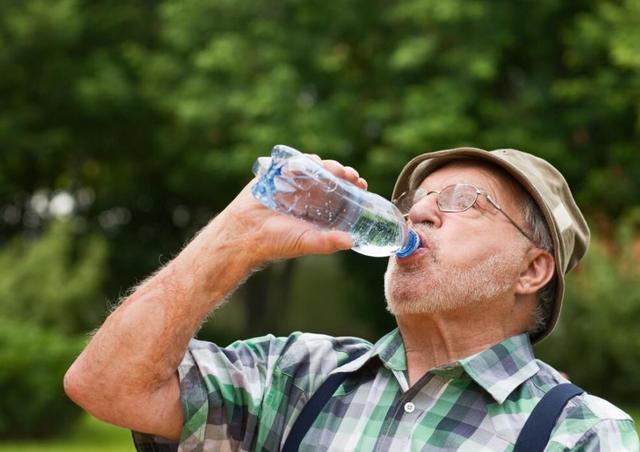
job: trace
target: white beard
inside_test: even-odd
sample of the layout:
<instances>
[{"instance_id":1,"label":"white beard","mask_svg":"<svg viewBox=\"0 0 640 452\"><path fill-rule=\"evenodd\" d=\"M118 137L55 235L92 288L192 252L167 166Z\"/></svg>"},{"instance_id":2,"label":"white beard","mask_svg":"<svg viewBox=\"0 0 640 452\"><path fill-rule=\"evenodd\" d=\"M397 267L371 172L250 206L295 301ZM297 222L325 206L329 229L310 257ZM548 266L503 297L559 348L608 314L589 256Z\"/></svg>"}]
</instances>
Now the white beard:
<instances>
[{"instance_id":1,"label":"white beard","mask_svg":"<svg viewBox=\"0 0 640 452\"><path fill-rule=\"evenodd\" d=\"M401 266L396 264L395 258L391 257L385 276L385 295L387 302L387 309L392 315L423 314L452 310L481 303L487 303L504 295L513 290L520 272L525 252L524 248L517 245L510 249L504 249L500 254L495 254L484 260L467 265L454 265L444 266L439 259L439 248L433 245L429 251L432 254L413 266Z\"/></svg>"}]
</instances>

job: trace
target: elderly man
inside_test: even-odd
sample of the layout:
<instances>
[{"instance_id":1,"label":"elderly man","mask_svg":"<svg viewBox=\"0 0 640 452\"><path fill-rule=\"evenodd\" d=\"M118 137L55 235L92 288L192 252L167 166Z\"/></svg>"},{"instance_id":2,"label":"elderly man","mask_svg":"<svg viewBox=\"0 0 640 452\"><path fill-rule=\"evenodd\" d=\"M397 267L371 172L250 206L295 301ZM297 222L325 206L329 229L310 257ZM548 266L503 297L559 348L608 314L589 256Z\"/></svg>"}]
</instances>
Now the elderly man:
<instances>
[{"instance_id":1,"label":"elderly man","mask_svg":"<svg viewBox=\"0 0 640 452\"><path fill-rule=\"evenodd\" d=\"M98 418L133 430L138 450L297 450L512 450L526 422L542 397L565 380L556 370L534 358L530 344L547 336L558 319L566 274L585 253L590 233L562 175L546 161L520 151L461 148L419 155L401 171L393 196L421 238L421 248L407 258L390 257L384 281L388 309L395 317L399 327L372 345L362 339L298 333L282 338L270 336L236 342L225 348L191 339L208 313L225 299L254 270L273 260L312 254L327 254L352 247L347 233L319 231L303 222L268 210L250 196L250 183L222 213L214 218L176 258L141 285L107 319L65 376L65 390L72 399ZM550 438L542 443L549 450L639 450L634 423L626 414L604 400L583 392L560 405L557 421L545 405L535 418L549 418ZM334 161L323 162L334 173L366 189L357 172Z\"/></svg>"}]
</instances>

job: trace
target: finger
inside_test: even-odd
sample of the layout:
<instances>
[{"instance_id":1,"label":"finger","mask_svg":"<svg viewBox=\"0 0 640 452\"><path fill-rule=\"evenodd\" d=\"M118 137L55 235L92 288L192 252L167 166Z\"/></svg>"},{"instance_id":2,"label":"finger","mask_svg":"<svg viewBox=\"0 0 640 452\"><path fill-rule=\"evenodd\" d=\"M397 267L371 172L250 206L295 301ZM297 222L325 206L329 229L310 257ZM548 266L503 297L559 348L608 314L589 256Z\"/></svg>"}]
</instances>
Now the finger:
<instances>
[{"instance_id":1,"label":"finger","mask_svg":"<svg viewBox=\"0 0 640 452\"><path fill-rule=\"evenodd\" d=\"M357 170L350 166L344 166L345 170L353 174L357 177L359 177L359 174Z\"/></svg>"},{"instance_id":2,"label":"finger","mask_svg":"<svg viewBox=\"0 0 640 452\"><path fill-rule=\"evenodd\" d=\"M350 167L343 167L344 174L342 177L350 182L354 184L357 184L359 177L359 176L358 172L354 169Z\"/></svg>"},{"instance_id":3,"label":"finger","mask_svg":"<svg viewBox=\"0 0 640 452\"><path fill-rule=\"evenodd\" d=\"M360 177L357 181L356 184L356 185L365 190L369 189L368 188L368 184L366 180Z\"/></svg>"},{"instance_id":4,"label":"finger","mask_svg":"<svg viewBox=\"0 0 640 452\"><path fill-rule=\"evenodd\" d=\"M340 162L333 160L324 160L323 163L324 167L338 177L342 178L354 184L358 182L359 175L355 169L348 167L343 166Z\"/></svg>"},{"instance_id":5,"label":"finger","mask_svg":"<svg viewBox=\"0 0 640 452\"><path fill-rule=\"evenodd\" d=\"M305 154L308 156L319 163L320 163L333 174L350 182L365 190L368 188L368 184L365 179L361 178L357 170L352 167L343 165L339 162L331 159L323 160L316 154Z\"/></svg>"},{"instance_id":6,"label":"finger","mask_svg":"<svg viewBox=\"0 0 640 452\"><path fill-rule=\"evenodd\" d=\"M327 231L315 236L315 242L313 245L316 254L330 254L338 251L350 249L353 245L351 236L348 233L340 231Z\"/></svg>"},{"instance_id":7,"label":"finger","mask_svg":"<svg viewBox=\"0 0 640 452\"><path fill-rule=\"evenodd\" d=\"M349 175L348 180L349 180L356 185L361 188L365 190L368 188L368 184L366 180L365 179L360 177L358 171L353 168L349 166L345 166L345 169Z\"/></svg>"}]
</instances>

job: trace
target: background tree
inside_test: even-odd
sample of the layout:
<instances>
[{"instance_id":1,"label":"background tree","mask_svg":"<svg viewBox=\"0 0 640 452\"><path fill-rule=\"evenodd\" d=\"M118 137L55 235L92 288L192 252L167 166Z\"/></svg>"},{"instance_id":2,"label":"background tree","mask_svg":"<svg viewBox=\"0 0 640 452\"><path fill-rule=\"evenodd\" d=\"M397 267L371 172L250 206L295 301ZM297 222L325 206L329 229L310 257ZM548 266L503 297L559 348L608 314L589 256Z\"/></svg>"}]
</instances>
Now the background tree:
<instances>
[{"instance_id":1,"label":"background tree","mask_svg":"<svg viewBox=\"0 0 640 452\"><path fill-rule=\"evenodd\" d=\"M593 256L575 274L558 334L539 350L545 357L603 395L640 401L640 392L631 385L622 392L604 383L614 367L622 383L638 378L638 370L624 362L637 360L636 334L624 314L638 310L636 278L627 269L638 265L637 226L632 220L640 193L639 131L640 127L640 6L634 0L603 1L411 0L399 2L363 1L134 0L118 5L102 0L6 0L0 3L0 239L4 258L0 283L0 316L70 337L93 329L127 290L169 259L251 179L250 166L257 156L267 154L275 143L283 143L355 166L369 182L370 189L388 197L399 168L416 153L463 145L520 148L548 159L563 171L597 233ZM238 302L220 311L224 329L213 319L199 335L223 342L243 334L287 333L293 328L361 335L373 340L394 325L384 308L382 283L385 261L342 252L338 257L301 259L268 267L237 292ZM557 350L595 349L597 342L604 365L575 361ZM598 323L590 339L580 332L607 310L613 322ZM616 308L595 301L595 294L617 298ZM40 246L51 251L39 266L33 254ZM624 327L626 342L606 328ZM605 279L596 291L590 282L600 275ZM25 283L42 280L47 290ZM49 223L66 217L65 227Z\"/></svg>"}]
</instances>

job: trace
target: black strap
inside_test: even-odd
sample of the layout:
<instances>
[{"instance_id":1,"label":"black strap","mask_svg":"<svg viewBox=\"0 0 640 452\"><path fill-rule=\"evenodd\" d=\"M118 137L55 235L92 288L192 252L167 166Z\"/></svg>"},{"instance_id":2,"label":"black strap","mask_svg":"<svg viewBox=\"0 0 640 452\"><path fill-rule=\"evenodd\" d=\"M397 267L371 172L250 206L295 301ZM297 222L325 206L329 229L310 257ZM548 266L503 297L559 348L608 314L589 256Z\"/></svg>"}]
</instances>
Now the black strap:
<instances>
[{"instance_id":1,"label":"black strap","mask_svg":"<svg viewBox=\"0 0 640 452\"><path fill-rule=\"evenodd\" d=\"M300 444L305 435L318 415L336 390L349 374L347 371L342 373L336 373L328 377L314 394L304 407L295 422L288 436L282 449L282 452L297 452Z\"/></svg>"},{"instance_id":2,"label":"black strap","mask_svg":"<svg viewBox=\"0 0 640 452\"><path fill-rule=\"evenodd\" d=\"M584 392L584 390L577 386L570 383L566 383L557 385L547 392L537 404L527 420L519 435L515 445L514 452L542 452L549 442L550 436L560 414L570 399Z\"/></svg>"}]
</instances>

